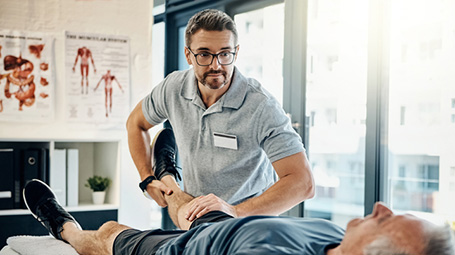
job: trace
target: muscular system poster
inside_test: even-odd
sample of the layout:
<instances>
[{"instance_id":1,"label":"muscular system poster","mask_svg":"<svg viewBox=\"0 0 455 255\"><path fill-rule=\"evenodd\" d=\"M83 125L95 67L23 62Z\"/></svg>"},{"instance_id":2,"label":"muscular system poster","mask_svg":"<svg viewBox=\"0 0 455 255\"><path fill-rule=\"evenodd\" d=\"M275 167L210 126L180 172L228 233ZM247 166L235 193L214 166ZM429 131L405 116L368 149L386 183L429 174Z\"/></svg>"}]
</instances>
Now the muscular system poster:
<instances>
[{"instance_id":1,"label":"muscular system poster","mask_svg":"<svg viewBox=\"0 0 455 255\"><path fill-rule=\"evenodd\" d=\"M84 122L98 124L106 124L110 127L119 125L123 126L129 113L129 91L130 81L129 72L130 68L129 41L127 37L121 36L65 32L65 57L66 89L67 103L66 112L67 120L71 122Z\"/></svg>"},{"instance_id":2,"label":"muscular system poster","mask_svg":"<svg viewBox=\"0 0 455 255\"><path fill-rule=\"evenodd\" d=\"M0 30L0 121L17 121L38 122L51 120L54 116L54 94L55 82L53 62L54 56L53 44L54 38L43 33L6 30Z\"/></svg>"}]
</instances>

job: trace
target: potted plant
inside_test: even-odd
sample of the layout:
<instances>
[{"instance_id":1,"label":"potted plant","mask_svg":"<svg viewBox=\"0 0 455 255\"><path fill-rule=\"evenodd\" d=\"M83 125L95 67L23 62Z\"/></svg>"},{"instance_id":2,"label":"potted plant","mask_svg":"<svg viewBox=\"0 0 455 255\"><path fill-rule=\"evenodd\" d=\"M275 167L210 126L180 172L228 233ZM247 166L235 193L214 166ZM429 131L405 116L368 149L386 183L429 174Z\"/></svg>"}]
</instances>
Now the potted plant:
<instances>
[{"instance_id":1,"label":"potted plant","mask_svg":"<svg viewBox=\"0 0 455 255\"><path fill-rule=\"evenodd\" d=\"M105 195L106 189L110 186L111 182L111 180L107 177L103 177L96 175L93 176L89 178L88 178L86 183L85 186L90 188L93 191L92 196L94 205L95 204L103 204L105 199Z\"/></svg>"}]
</instances>

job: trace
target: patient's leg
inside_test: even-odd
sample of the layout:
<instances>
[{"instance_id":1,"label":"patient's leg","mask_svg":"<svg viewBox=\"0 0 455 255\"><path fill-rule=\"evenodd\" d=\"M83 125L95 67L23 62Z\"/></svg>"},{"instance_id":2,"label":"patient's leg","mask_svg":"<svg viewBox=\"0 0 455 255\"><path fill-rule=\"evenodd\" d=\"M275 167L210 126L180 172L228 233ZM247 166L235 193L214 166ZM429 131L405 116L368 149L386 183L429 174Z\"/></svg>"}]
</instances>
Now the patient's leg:
<instances>
[{"instance_id":1,"label":"patient's leg","mask_svg":"<svg viewBox=\"0 0 455 255\"><path fill-rule=\"evenodd\" d=\"M131 228L113 221L109 221L101 226L97 231L90 231L80 230L77 225L72 222L66 222L63 226L63 230L61 234L62 239L67 241L81 254L112 254L113 243L115 239L122 231ZM185 214L188 209L188 204L193 198L192 196L181 190L173 176L167 175L162 177L161 181L173 190L173 194L165 196L168 206L169 214L175 225L183 230L188 230L192 223L185 218Z\"/></svg>"},{"instance_id":2,"label":"patient's leg","mask_svg":"<svg viewBox=\"0 0 455 255\"><path fill-rule=\"evenodd\" d=\"M54 193L47 184L39 180L35 179L28 182L24 188L23 193L24 200L27 207L35 218L57 239L69 242L80 254L112 254L113 243L116 237L124 230L130 228L112 221L103 224L97 231L83 231L73 216L66 211L58 202Z\"/></svg>"},{"instance_id":3,"label":"patient's leg","mask_svg":"<svg viewBox=\"0 0 455 255\"><path fill-rule=\"evenodd\" d=\"M168 205L169 214L175 225L183 230L188 230L191 223L184 218L185 211L184 211L189 202L195 198L182 191L176 181L182 179L178 171L175 157L177 149L175 138L172 130L165 128L158 132L154 138L151 146L152 156L152 164L155 177L174 191L171 195L165 195L165 199Z\"/></svg>"},{"instance_id":4,"label":"patient's leg","mask_svg":"<svg viewBox=\"0 0 455 255\"><path fill-rule=\"evenodd\" d=\"M115 238L123 231L131 228L120 224L114 221L110 221L105 223L96 231L80 230L77 225L71 222L66 222L63 226L63 230L61 233L63 240L67 241L75 248L78 253L83 254L113 254L113 246Z\"/></svg>"},{"instance_id":5,"label":"patient's leg","mask_svg":"<svg viewBox=\"0 0 455 255\"><path fill-rule=\"evenodd\" d=\"M165 198L168 205L168 211L170 216L172 220L176 226L183 230L188 230L192 222L188 221L185 217L187 211L189 206L189 202L195 198L181 190L174 178L174 177L170 175L165 175L167 176L162 177L161 181L174 191L171 195L165 195Z\"/></svg>"}]
</instances>

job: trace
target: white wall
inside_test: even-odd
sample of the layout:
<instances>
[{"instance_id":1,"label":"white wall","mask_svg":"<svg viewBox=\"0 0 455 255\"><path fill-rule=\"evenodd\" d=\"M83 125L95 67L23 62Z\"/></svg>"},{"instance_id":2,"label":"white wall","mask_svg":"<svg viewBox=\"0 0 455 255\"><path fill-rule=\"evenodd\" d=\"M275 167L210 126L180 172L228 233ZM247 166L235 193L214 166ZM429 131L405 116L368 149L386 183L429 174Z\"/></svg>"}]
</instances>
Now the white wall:
<instances>
[{"instance_id":1,"label":"white wall","mask_svg":"<svg viewBox=\"0 0 455 255\"><path fill-rule=\"evenodd\" d=\"M115 139L121 141L120 198L119 221L124 224L141 229L149 226L150 219L149 212L151 203L145 200L138 187L139 177L129 154L127 143L126 129L122 125L121 129L113 130L98 129L86 124L75 125L66 123L64 112L65 107L64 60L64 30L81 33L95 33L111 35L122 35L130 37L131 71L130 111L151 89L151 30L153 22L152 10L154 1L148 0L48 0L20 0L16 1L6 0L0 0L0 29L5 29L25 31L36 31L50 33L55 37L55 64L56 82L55 119L48 123L28 123L0 122L0 140L12 140L16 139L21 141L34 140L60 139L65 140L94 140Z\"/></svg>"}]
</instances>

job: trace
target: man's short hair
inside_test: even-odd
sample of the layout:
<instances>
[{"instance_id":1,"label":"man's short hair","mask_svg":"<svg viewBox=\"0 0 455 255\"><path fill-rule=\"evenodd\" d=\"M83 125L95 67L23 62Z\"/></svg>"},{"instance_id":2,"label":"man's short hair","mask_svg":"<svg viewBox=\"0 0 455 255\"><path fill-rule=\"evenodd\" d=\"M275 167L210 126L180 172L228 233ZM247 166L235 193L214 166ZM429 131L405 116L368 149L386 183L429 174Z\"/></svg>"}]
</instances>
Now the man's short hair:
<instances>
[{"instance_id":1,"label":"man's short hair","mask_svg":"<svg viewBox=\"0 0 455 255\"><path fill-rule=\"evenodd\" d=\"M234 37L234 43L236 47L238 40L238 35L235 23L230 16L223 12L219 10L213 9L207 9L197 13L191 17L187 25L185 33L185 42L187 47L190 47L192 36L194 34L201 29L208 31L220 31L229 30L233 33Z\"/></svg>"},{"instance_id":2,"label":"man's short hair","mask_svg":"<svg viewBox=\"0 0 455 255\"><path fill-rule=\"evenodd\" d=\"M438 226L424 232L426 242L423 254L428 255L438 254L439 255L453 255L455 250L454 244L454 238L452 229L447 225L443 226ZM381 236L375 240L364 249L364 255L411 255L413 254L395 245L390 238L385 236Z\"/></svg>"}]
</instances>

